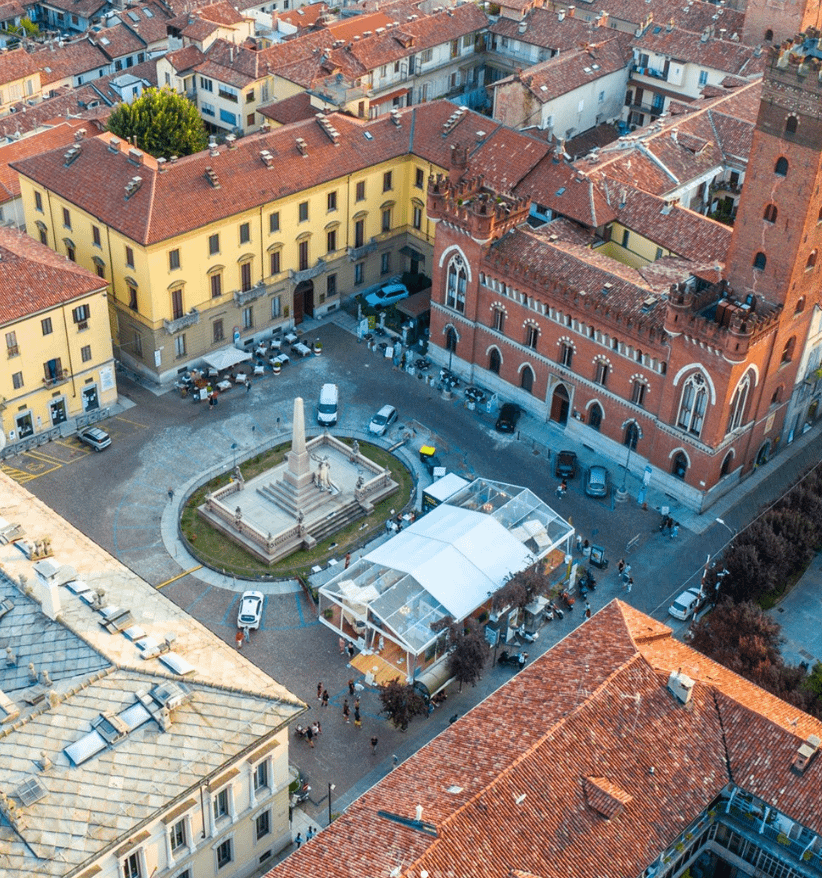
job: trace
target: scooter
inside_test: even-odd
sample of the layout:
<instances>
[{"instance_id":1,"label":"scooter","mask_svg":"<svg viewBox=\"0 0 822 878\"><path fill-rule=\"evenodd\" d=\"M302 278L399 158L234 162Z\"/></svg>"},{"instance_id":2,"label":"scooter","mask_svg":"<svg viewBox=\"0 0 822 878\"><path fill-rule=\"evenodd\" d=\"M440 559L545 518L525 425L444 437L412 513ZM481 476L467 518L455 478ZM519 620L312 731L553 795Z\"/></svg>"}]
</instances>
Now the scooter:
<instances>
[{"instance_id":1,"label":"scooter","mask_svg":"<svg viewBox=\"0 0 822 878\"><path fill-rule=\"evenodd\" d=\"M523 652L517 653L510 653L505 649L500 655L496 663L500 664L513 666L518 671L524 667L527 660L528 654Z\"/></svg>"},{"instance_id":2,"label":"scooter","mask_svg":"<svg viewBox=\"0 0 822 878\"><path fill-rule=\"evenodd\" d=\"M517 636L523 640L527 643L533 643L538 639L539 633L537 632L530 633L526 631L524 625L521 625L517 631Z\"/></svg>"},{"instance_id":3,"label":"scooter","mask_svg":"<svg viewBox=\"0 0 822 878\"><path fill-rule=\"evenodd\" d=\"M582 577L578 580L577 584L580 598L586 598L588 593L588 589L585 584L586 582L584 577Z\"/></svg>"},{"instance_id":4,"label":"scooter","mask_svg":"<svg viewBox=\"0 0 822 878\"><path fill-rule=\"evenodd\" d=\"M555 602L551 602L550 606L551 610L556 617L561 621L564 617L564 612Z\"/></svg>"},{"instance_id":5,"label":"scooter","mask_svg":"<svg viewBox=\"0 0 822 878\"><path fill-rule=\"evenodd\" d=\"M575 600L568 592L567 590L562 590L559 594L559 598L564 602L568 610L572 612Z\"/></svg>"},{"instance_id":6,"label":"scooter","mask_svg":"<svg viewBox=\"0 0 822 878\"><path fill-rule=\"evenodd\" d=\"M308 800L311 789L309 785L307 776L300 773L297 783L298 785L295 791L291 793L290 799L290 803L292 807Z\"/></svg>"},{"instance_id":7,"label":"scooter","mask_svg":"<svg viewBox=\"0 0 822 878\"><path fill-rule=\"evenodd\" d=\"M543 622L549 622L553 621L554 615L554 611L549 603L543 610Z\"/></svg>"},{"instance_id":8,"label":"scooter","mask_svg":"<svg viewBox=\"0 0 822 878\"><path fill-rule=\"evenodd\" d=\"M579 581L580 585L585 587L588 590L592 591L596 589L596 580L589 568L584 568L581 573Z\"/></svg>"}]
</instances>

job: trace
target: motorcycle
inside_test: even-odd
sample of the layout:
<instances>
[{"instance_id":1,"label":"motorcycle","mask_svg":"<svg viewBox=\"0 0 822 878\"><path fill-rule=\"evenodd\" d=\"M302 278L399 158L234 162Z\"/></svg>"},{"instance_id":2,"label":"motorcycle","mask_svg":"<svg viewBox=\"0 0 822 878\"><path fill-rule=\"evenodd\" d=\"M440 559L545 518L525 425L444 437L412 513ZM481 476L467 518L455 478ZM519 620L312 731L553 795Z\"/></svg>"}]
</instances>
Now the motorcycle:
<instances>
[{"instance_id":1,"label":"motorcycle","mask_svg":"<svg viewBox=\"0 0 822 878\"><path fill-rule=\"evenodd\" d=\"M584 578L580 578L577 583L580 598L586 598L588 594L588 589L586 586Z\"/></svg>"},{"instance_id":2,"label":"motorcycle","mask_svg":"<svg viewBox=\"0 0 822 878\"><path fill-rule=\"evenodd\" d=\"M431 364L431 360L426 357L421 357L416 360L415 365L416 369L420 372L425 372L430 368Z\"/></svg>"},{"instance_id":3,"label":"motorcycle","mask_svg":"<svg viewBox=\"0 0 822 878\"><path fill-rule=\"evenodd\" d=\"M596 588L596 580L589 568L584 568L581 573L579 580L580 587L584 586L586 590L594 591Z\"/></svg>"},{"instance_id":4,"label":"motorcycle","mask_svg":"<svg viewBox=\"0 0 822 878\"><path fill-rule=\"evenodd\" d=\"M308 783L308 777L300 772L298 779L296 781L297 787L290 795L290 805L293 807L308 800L311 789Z\"/></svg>"},{"instance_id":5,"label":"motorcycle","mask_svg":"<svg viewBox=\"0 0 822 878\"><path fill-rule=\"evenodd\" d=\"M496 662L500 664L512 666L518 671L524 667L527 660L527 653L522 652L518 653L510 653L506 650L502 652Z\"/></svg>"},{"instance_id":6,"label":"motorcycle","mask_svg":"<svg viewBox=\"0 0 822 878\"><path fill-rule=\"evenodd\" d=\"M575 600L568 592L567 590L563 589L559 594L559 598L563 601L569 611L572 611Z\"/></svg>"},{"instance_id":7,"label":"motorcycle","mask_svg":"<svg viewBox=\"0 0 822 878\"><path fill-rule=\"evenodd\" d=\"M468 401L476 404L480 404L484 402L486 397L485 393L481 389L471 386L465 389L465 396Z\"/></svg>"},{"instance_id":8,"label":"motorcycle","mask_svg":"<svg viewBox=\"0 0 822 878\"><path fill-rule=\"evenodd\" d=\"M543 622L549 622L553 621L554 616L554 612L550 604L544 608L543 613Z\"/></svg>"},{"instance_id":9,"label":"motorcycle","mask_svg":"<svg viewBox=\"0 0 822 878\"><path fill-rule=\"evenodd\" d=\"M550 608L554 616L556 616L561 621L564 617L564 613L560 607L555 602L551 602Z\"/></svg>"},{"instance_id":10,"label":"motorcycle","mask_svg":"<svg viewBox=\"0 0 822 878\"><path fill-rule=\"evenodd\" d=\"M528 643L532 643L536 641L539 637L539 633L535 632L531 633L526 631L524 625L521 625L517 631L517 636L521 639Z\"/></svg>"}]
</instances>

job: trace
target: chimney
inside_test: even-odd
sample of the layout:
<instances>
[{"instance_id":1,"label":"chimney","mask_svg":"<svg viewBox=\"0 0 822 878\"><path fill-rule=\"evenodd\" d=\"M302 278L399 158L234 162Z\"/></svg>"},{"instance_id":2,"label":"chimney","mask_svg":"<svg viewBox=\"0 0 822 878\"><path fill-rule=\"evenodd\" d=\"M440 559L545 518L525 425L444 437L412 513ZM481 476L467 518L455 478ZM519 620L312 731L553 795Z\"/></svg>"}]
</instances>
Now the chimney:
<instances>
[{"instance_id":1,"label":"chimney","mask_svg":"<svg viewBox=\"0 0 822 878\"><path fill-rule=\"evenodd\" d=\"M128 150L128 159L133 163L141 166L144 162L144 153L137 149L133 148Z\"/></svg>"},{"instance_id":2,"label":"chimney","mask_svg":"<svg viewBox=\"0 0 822 878\"><path fill-rule=\"evenodd\" d=\"M52 620L56 620L61 612L61 602L59 592L59 587L53 578L41 579L43 587L43 598L41 606L42 610L47 617Z\"/></svg>"},{"instance_id":3,"label":"chimney","mask_svg":"<svg viewBox=\"0 0 822 878\"><path fill-rule=\"evenodd\" d=\"M304 157L308 157L308 146L306 142L301 136L296 139L296 145L299 153Z\"/></svg>"},{"instance_id":4,"label":"chimney","mask_svg":"<svg viewBox=\"0 0 822 878\"><path fill-rule=\"evenodd\" d=\"M108 142L109 144L109 152L118 152L121 141L116 137L111 137Z\"/></svg>"},{"instance_id":5,"label":"chimney","mask_svg":"<svg viewBox=\"0 0 822 878\"><path fill-rule=\"evenodd\" d=\"M567 14L569 18L573 18L575 15L575 6L569 6L567 10Z\"/></svg>"},{"instance_id":6,"label":"chimney","mask_svg":"<svg viewBox=\"0 0 822 878\"><path fill-rule=\"evenodd\" d=\"M795 772L800 774L804 773L813 758L818 751L820 746L820 738L815 735L810 735L804 743L799 747L791 767Z\"/></svg>"},{"instance_id":7,"label":"chimney","mask_svg":"<svg viewBox=\"0 0 822 878\"><path fill-rule=\"evenodd\" d=\"M450 153L451 163L451 168L456 169L465 169L467 166L467 149L459 144L452 144Z\"/></svg>"},{"instance_id":8,"label":"chimney","mask_svg":"<svg viewBox=\"0 0 822 878\"><path fill-rule=\"evenodd\" d=\"M233 134L228 134L225 139L229 150L233 150L236 149L236 136Z\"/></svg>"},{"instance_id":9,"label":"chimney","mask_svg":"<svg viewBox=\"0 0 822 878\"><path fill-rule=\"evenodd\" d=\"M417 805L415 811L415 819L418 823L422 821L423 808L421 805Z\"/></svg>"},{"instance_id":10,"label":"chimney","mask_svg":"<svg viewBox=\"0 0 822 878\"><path fill-rule=\"evenodd\" d=\"M167 166L167 160L163 157L157 157L158 173L165 173Z\"/></svg>"},{"instance_id":11,"label":"chimney","mask_svg":"<svg viewBox=\"0 0 822 878\"><path fill-rule=\"evenodd\" d=\"M682 705L688 705L692 699L694 681L679 670L677 671L672 671L669 677L667 688Z\"/></svg>"},{"instance_id":12,"label":"chimney","mask_svg":"<svg viewBox=\"0 0 822 878\"><path fill-rule=\"evenodd\" d=\"M74 136L75 142L82 141L85 136L86 132L86 128L80 128L75 132Z\"/></svg>"},{"instance_id":13,"label":"chimney","mask_svg":"<svg viewBox=\"0 0 822 878\"><path fill-rule=\"evenodd\" d=\"M565 10L560 10L558 13L558 21L560 22L564 21L564 20L566 16Z\"/></svg>"}]
</instances>

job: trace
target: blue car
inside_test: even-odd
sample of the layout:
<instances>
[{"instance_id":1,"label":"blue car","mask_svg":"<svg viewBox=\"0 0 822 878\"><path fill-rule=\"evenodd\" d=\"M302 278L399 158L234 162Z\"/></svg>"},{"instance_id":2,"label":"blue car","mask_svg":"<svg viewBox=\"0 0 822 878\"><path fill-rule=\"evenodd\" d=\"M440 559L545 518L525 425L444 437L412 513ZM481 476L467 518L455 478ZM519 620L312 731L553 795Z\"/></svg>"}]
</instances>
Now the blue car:
<instances>
[{"instance_id":1,"label":"blue car","mask_svg":"<svg viewBox=\"0 0 822 878\"><path fill-rule=\"evenodd\" d=\"M365 297L365 302L373 308L383 308L394 304L409 296L409 291L405 285L396 283L386 285L376 292L369 294Z\"/></svg>"}]
</instances>

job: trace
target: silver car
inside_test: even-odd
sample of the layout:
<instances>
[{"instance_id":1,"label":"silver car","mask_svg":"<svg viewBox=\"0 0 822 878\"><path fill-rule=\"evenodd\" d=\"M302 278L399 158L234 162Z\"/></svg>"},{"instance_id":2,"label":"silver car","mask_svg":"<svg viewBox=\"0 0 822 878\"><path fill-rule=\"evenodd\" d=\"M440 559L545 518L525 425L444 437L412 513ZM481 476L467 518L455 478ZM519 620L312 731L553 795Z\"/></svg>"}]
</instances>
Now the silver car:
<instances>
[{"instance_id":1,"label":"silver car","mask_svg":"<svg viewBox=\"0 0 822 878\"><path fill-rule=\"evenodd\" d=\"M99 452L111 445L111 437L103 430L97 427L87 427L79 432L77 435L78 440Z\"/></svg>"},{"instance_id":2,"label":"silver car","mask_svg":"<svg viewBox=\"0 0 822 878\"><path fill-rule=\"evenodd\" d=\"M598 465L593 465L588 468L585 483L585 492L588 496L595 497L603 497L607 496L609 489L609 472L604 466Z\"/></svg>"},{"instance_id":3,"label":"silver car","mask_svg":"<svg viewBox=\"0 0 822 878\"><path fill-rule=\"evenodd\" d=\"M392 405L384 405L372 418L369 424L369 433L380 436L384 435L387 430L397 419L397 411Z\"/></svg>"}]
</instances>

